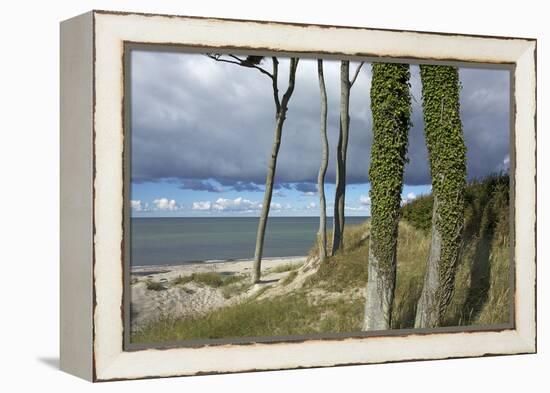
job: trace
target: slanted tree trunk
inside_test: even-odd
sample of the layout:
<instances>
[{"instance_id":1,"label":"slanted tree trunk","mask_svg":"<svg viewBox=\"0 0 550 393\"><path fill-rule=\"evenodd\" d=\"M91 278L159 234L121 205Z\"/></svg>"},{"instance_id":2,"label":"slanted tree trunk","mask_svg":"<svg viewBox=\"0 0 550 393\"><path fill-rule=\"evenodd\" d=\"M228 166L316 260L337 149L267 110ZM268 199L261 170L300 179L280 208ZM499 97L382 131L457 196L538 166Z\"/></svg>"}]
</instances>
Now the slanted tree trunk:
<instances>
[{"instance_id":1,"label":"slanted tree trunk","mask_svg":"<svg viewBox=\"0 0 550 393\"><path fill-rule=\"evenodd\" d=\"M431 242L422 292L417 307L415 322L415 328L431 328L441 326L447 308L453 295L456 269L461 247L464 222L464 193L466 181L466 149L461 125L459 96L460 82L457 68L449 66L420 65L421 72L425 133L429 156L434 201L432 219Z\"/></svg>"},{"instance_id":2,"label":"slanted tree trunk","mask_svg":"<svg viewBox=\"0 0 550 393\"><path fill-rule=\"evenodd\" d=\"M210 54L205 55L216 61L228 63L257 70L271 79L273 95L275 107L275 115L276 121L273 145L266 178L266 184L264 196L257 233L252 279L253 283L259 282L261 277L261 262L263 251L267 221L271 203L277 159L281 141L281 136L289 101L294 91L296 72L299 58L291 58L290 61L288 86L281 100L279 97L278 82L278 70L279 62L277 57L272 57L272 72L268 71L261 66L263 56L250 55L244 58L230 54Z\"/></svg>"},{"instance_id":3,"label":"slanted tree trunk","mask_svg":"<svg viewBox=\"0 0 550 393\"><path fill-rule=\"evenodd\" d=\"M318 175L318 182L317 186L319 194L320 206L320 219L318 236L319 246L319 255L321 263L325 262L327 254L326 217L326 203L324 185L324 181L328 165L329 157L329 146L327 132L327 96L323 70L323 60L318 58L318 75L320 91L320 101L321 111L320 127L322 154L320 167Z\"/></svg>"},{"instance_id":4,"label":"slanted tree trunk","mask_svg":"<svg viewBox=\"0 0 550 393\"><path fill-rule=\"evenodd\" d=\"M261 262L263 251L267 221L271 203L276 166L279 149L281 141L281 135L288 108L288 103L292 95L295 84L295 79L298 62L298 58L291 58L290 62L289 81L287 89L279 104L278 95L277 78L278 62L276 58L273 58L273 90L276 106L276 123L273 144L266 177L266 181L264 197L257 232L252 281L258 283L261 277Z\"/></svg>"},{"instance_id":5,"label":"slanted tree trunk","mask_svg":"<svg viewBox=\"0 0 550 393\"><path fill-rule=\"evenodd\" d=\"M341 67L340 80L341 84L340 105L340 123L336 162L336 184L333 223L332 256L342 247L345 222L345 200L346 178L346 166L350 119L349 112L350 92L351 88L355 82L363 65L363 61L357 68L355 74L352 80L349 79L349 61L341 61Z\"/></svg>"},{"instance_id":6,"label":"slanted tree trunk","mask_svg":"<svg viewBox=\"0 0 550 393\"><path fill-rule=\"evenodd\" d=\"M392 309L396 279L396 264L398 227L403 179L410 124L411 105L409 83L410 73L408 64L372 63L371 106L373 121L373 139L369 172L371 207L371 223L368 260L368 273L363 330L383 330L391 328Z\"/></svg>"}]
</instances>

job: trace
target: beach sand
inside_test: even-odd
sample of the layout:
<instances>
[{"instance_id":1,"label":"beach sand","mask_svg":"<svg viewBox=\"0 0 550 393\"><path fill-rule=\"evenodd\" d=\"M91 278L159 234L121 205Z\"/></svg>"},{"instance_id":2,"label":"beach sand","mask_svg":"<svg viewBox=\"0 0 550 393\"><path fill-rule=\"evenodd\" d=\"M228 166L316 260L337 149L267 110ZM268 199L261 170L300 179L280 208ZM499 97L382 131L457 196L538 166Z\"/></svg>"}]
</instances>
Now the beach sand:
<instances>
[{"instance_id":1,"label":"beach sand","mask_svg":"<svg viewBox=\"0 0 550 393\"><path fill-rule=\"evenodd\" d=\"M131 271L131 331L137 331L150 322L162 317L171 317L176 318L198 316L219 308L228 306L242 301L248 297L256 295L262 288L275 286L289 275L291 271L275 272L276 268L288 265L299 266L306 262L307 256L298 257L268 258L262 259L262 278L261 282L247 288L243 291L232 296L227 296L220 287L216 287L193 281L188 282L183 285L174 285L173 281L179 277L186 277L196 273L217 273L224 277L246 275L239 285L246 285L250 280L254 260L216 261L164 266L143 266L133 267ZM151 283L155 284L156 289L151 289Z\"/></svg>"}]
</instances>

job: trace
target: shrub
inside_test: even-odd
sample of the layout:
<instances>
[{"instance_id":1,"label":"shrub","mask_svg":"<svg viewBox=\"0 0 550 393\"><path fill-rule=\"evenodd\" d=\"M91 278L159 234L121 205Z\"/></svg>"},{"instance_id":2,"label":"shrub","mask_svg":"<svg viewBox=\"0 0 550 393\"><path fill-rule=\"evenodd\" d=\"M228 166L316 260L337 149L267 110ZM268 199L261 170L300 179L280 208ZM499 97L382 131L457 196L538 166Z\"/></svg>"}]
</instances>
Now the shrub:
<instances>
[{"instance_id":1,"label":"shrub","mask_svg":"<svg viewBox=\"0 0 550 393\"><path fill-rule=\"evenodd\" d=\"M161 283L156 281L150 280L149 279L146 283L148 291L149 290L160 291L168 289Z\"/></svg>"}]
</instances>

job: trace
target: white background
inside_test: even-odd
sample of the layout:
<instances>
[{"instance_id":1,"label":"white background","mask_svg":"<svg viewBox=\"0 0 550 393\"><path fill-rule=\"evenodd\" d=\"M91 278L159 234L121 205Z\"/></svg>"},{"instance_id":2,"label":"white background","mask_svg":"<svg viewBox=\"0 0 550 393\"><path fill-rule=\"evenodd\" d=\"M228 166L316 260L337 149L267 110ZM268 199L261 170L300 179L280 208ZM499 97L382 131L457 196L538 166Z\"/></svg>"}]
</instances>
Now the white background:
<instances>
[{"instance_id":1,"label":"white background","mask_svg":"<svg viewBox=\"0 0 550 393\"><path fill-rule=\"evenodd\" d=\"M549 108L549 82L545 72L550 66L549 11L544 9L544 1L398 1L338 0L324 4L319 1L276 0L269 2L262 0L115 1L37 1L13 0L4 2L0 15L0 240L0 390L4 392L42 389L62 391L115 391L150 392L159 389L208 392L292 392L297 391L338 392L342 391L405 392L530 392L547 391L550 387L550 342L548 338L548 270L545 265L548 257L548 205L542 197L548 193L548 137L545 121ZM59 60L59 21L90 10L98 9L314 23L431 31L531 37L538 38L538 310L539 355L530 355L302 370L91 384L58 371L58 352L59 160Z\"/></svg>"}]
</instances>

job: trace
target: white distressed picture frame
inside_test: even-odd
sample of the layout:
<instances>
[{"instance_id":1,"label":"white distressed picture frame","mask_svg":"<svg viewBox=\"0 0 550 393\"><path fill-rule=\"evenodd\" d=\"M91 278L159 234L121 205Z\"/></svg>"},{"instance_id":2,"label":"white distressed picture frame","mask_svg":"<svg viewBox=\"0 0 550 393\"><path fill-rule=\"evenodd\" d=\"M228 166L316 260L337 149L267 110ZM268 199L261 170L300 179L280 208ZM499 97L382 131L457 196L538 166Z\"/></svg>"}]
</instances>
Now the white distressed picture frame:
<instances>
[{"instance_id":1,"label":"white distressed picture frame","mask_svg":"<svg viewBox=\"0 0 550 393\"><path fill-rule=\"evenodd\" d=\"M93 11L61 23L61 369L86 379L96 381L297 368L495 355L533 353L536 347L536 40L530 39L458 35L418 32L189 17ZM489 64L507 64L513 66L513 89L512 175L513 221L515 245L513 249L515 301L513 326L493 331L444 331L327 339L314 339L297 342L279 342L154 349L124 350L124 264L124 62L125 44L168 45L179 48L212 48L248 51L272 51L310 56L365 58L382 58L388 61L435 62L469 62Z\"/></svg>"}]
</instances>

